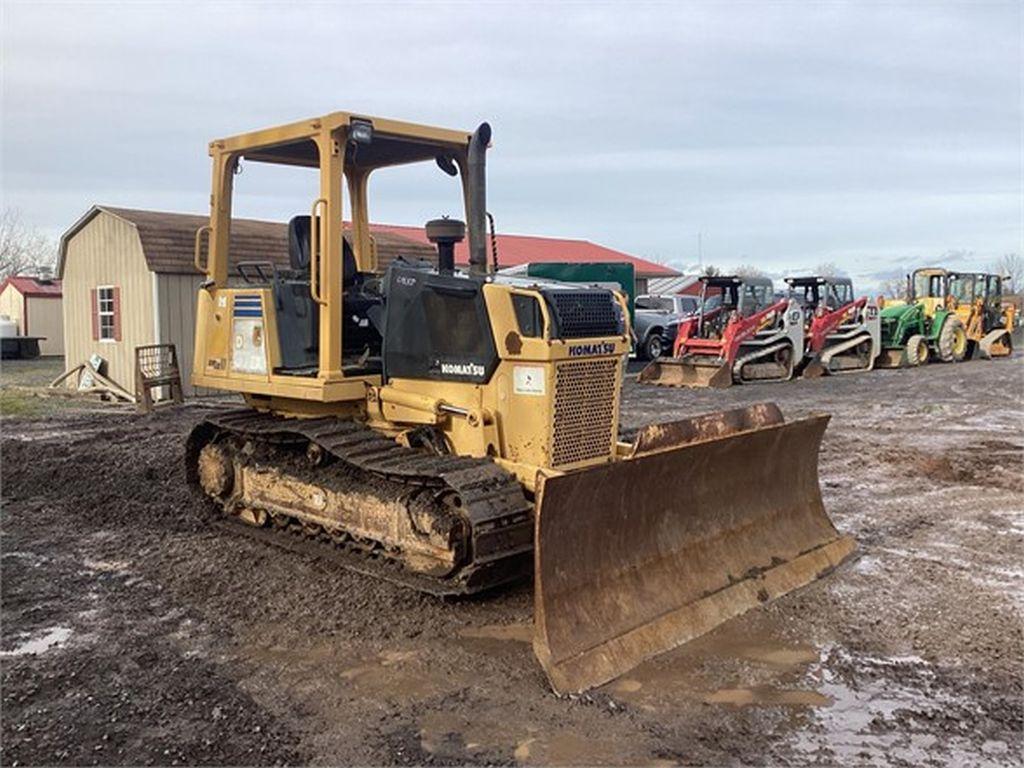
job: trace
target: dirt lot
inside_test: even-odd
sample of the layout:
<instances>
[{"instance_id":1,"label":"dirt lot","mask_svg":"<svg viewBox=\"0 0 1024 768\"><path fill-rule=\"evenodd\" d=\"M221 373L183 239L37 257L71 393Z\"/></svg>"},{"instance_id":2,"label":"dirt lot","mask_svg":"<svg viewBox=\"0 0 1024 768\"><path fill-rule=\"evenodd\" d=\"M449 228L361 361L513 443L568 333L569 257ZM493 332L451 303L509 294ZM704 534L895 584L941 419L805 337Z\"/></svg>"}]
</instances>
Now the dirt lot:
<instances>
[{"instance_id":1,"label":"dirt lot","mask_svg":"<svg viewBox=\"0 0 1024 768\"><path fill-rule=\"evenodd\" d=\"M1018 359L786 384L738 387L723 393L671 391L626 384L623 427L772 398L790 415L832 412L820 463L824 498L834 522L859 540L859 557L820 582L759 609L587 696L558 698L550 692L528 645L531 599L527 585L488 599L445 603L343 571L323 561L272 549L211 527L185 490L181 458L184 435L204 411L195 406L150 417L64 408L49 415L22 411L2 424L2 763L7 764L462 764L466 763L999 765L1020 763L1023 748L1024 579L1024 364Z\"/></svg>"}]
</instances>

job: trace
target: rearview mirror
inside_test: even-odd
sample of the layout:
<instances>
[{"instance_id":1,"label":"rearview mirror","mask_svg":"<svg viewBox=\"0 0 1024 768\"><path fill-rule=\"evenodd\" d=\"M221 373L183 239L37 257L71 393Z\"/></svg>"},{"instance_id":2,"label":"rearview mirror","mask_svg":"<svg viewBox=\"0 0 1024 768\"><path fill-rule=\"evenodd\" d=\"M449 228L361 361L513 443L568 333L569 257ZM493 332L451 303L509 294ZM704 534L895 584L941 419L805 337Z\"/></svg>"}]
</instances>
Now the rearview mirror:
<instances>
[{"instance_id":1,"label":"rearview mirror","mask_svg":"<svg viewBox=\"0 0 1024 768\"><path fill-rule=\"evenodd\" d=\"M435 159L438 167L448 175L453 177L458 175L458 169L453 159L450 155L437 155Z\"/></svg>"}]
</instances>

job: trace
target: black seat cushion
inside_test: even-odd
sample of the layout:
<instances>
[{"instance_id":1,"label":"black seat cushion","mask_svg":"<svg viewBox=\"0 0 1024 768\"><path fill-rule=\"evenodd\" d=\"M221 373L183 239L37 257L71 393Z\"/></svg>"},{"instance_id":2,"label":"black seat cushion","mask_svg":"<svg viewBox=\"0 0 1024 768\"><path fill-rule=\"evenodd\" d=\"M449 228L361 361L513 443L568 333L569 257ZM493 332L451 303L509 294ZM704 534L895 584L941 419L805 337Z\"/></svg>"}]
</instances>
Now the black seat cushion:
<instances>
[{"instance_id":1,"label":"black seat cushion","mask_svg":"<svg viewBox=\"0 0 1024 768\"><path fill-rule=\"evenodd\" d=\"M311 219L310 215L299 215L293 217L288 223L288 242L290 266L297 271L303 271L308 269L310 260L310 241Z\"/></svg>"},{"instance_id":2,"label":"black seat cushion","mask_svg":"<svg viewBox=\"0 0 1024 768\"><path fill-rule=\"evenodd\" d=\"M288 232L289 258L292 269L301 272L309 269L311 248L311 215L299 215L294 217L289 221ZM347 288L356 283L359 276L353 250L346 238L343 243L343 287Z\"/></svg>"}]
</instances>

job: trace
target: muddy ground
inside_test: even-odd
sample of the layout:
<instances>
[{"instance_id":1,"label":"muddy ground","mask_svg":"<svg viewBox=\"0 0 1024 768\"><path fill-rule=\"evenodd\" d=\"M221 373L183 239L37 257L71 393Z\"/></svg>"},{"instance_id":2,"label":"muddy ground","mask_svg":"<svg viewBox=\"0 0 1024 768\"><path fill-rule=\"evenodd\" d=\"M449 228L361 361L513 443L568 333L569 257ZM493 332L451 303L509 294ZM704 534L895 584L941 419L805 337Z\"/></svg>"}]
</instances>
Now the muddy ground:
<instances>
[{"instance_id":1,"label":"muddy ground","mask_svg":"<svg viewBox=\"0 0 1024 768\"><path fill-rule=\"evenodd\" d=\"M2 764L575 764L996 765L1020 763L1023 747L1024 580L1024 365L1019 358L714 392L669 391L626 384L623 427L772 398L790 415L832 412L821 458L822 493L835 524L859 540L859 556L827 578L734 621L586 696L558 698L550 692L528 644L532 597L527 585L488 599L443 602L347 572L321 560L276 550L211 527L184 489L182 439L204 408L193 406L148 417L86 408L8 417L2 423Z\"/></svg>"}]
</instances>

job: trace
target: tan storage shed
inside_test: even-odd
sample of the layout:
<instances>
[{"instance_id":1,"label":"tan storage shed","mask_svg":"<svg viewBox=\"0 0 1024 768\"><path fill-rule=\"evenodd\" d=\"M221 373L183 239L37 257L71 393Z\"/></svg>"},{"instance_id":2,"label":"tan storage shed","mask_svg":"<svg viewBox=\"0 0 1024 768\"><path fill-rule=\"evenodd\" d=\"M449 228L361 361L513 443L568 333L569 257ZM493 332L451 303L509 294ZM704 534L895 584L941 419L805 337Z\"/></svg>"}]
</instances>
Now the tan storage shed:
<instances>
[{"instance_id":1,"label":"tan storage shed","mask_svg":"<svg viewBox=\"0 0 1024 768\"><path fill-rule=\"evenodd\" d=\"M186 394L193 393L189 380L191 374L197 294L203 278L193 265L195 230L209 222L206 216L118 208L98 205L91 208L61 237L58 270L63 281L64 303L63 317L66 367L70 369L97 353L107 361L107 376L130 391L134 389L134 347L154 343L176 344ZM276 263L286 267L288 260L287 227L284 223L237 219L232 222L231 249L233 259ZM399 254L411 258L431 258L435 251L430 247L388 232L379 232L371 225L382 269Z\"/></svg>"},{"instance_id":2,"label":"tan storage shed","mask_svg":"<svg viewBox=\"0 0 1024 768\"><path fill-rule=\"evenodd\" d=\"M64 354L61 281L38 277L18 275L6 278L0 285L0 315L6 315L17 323L19 336L42 337L39 343L41 356L59 356Z\"/></svg>"}]
</instances>

